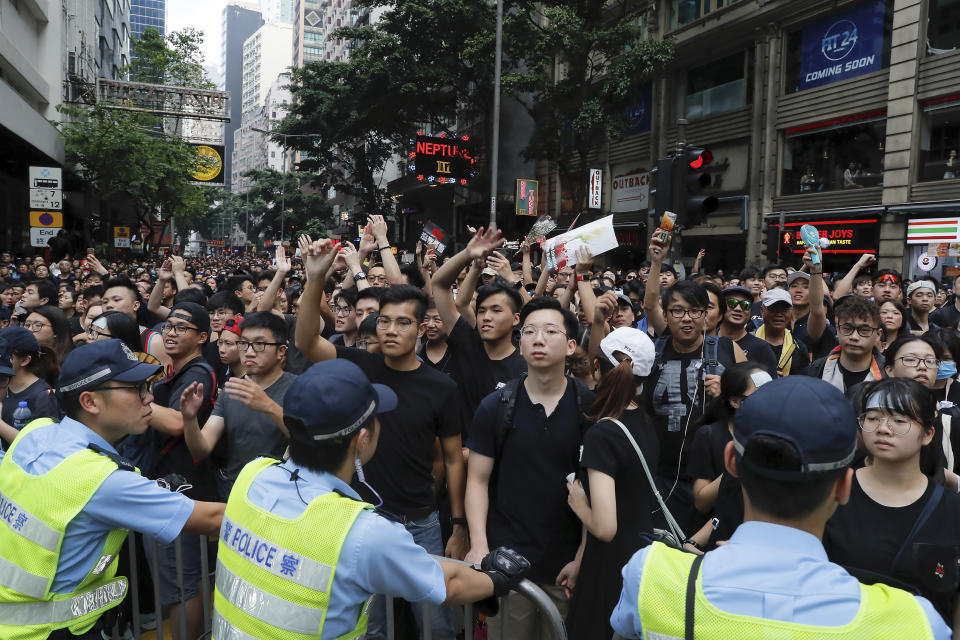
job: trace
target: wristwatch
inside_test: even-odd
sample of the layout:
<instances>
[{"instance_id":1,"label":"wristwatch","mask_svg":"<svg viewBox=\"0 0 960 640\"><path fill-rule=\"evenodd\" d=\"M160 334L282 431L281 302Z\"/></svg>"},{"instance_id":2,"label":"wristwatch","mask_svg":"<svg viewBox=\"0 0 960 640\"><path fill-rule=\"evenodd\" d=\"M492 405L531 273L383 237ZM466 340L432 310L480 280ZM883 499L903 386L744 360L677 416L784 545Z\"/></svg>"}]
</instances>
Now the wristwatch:
<instances>
[{"instance_id":1,"label":"wristwatch","mask_svg":"<svg viewBox=\"0 0 960 640\"><path fill-rule=\"evenodd\" d=\"M464 517L451 517L450 519L451 525L458 525L467 526L467 519Z\"/></svg>"},{"instance_id":2,"label":"wristwatch","mask_svg":"<svg viewBox=\"0 0 960 640\"><path fill-rule=\"evenodd\" d=\"M585 276L581 274L577 274L576 277L576 282L581 282L588 281L588 280Z\"/></svg>"},{"instance_id":3,"label":"wristwatch","mask_svg":"<svg viewBox=\"0 0 960 640\"><path fill-rule=\"evenodd\" d=\"M359 282L358 281L367 279L367 275L362 271L359 272L353 275L353 278L355 282Z\"/></svg>"},{"instance_id":4,"label":"wristwatch","mask_svg":"<svg viewBox=\"0 0 960 640\"><path fill-rule=\"evenodd\" d=\"M515 289L521 289L525 286L522 280L517 280L513 285Z\"/></svg>"}]
</instances>

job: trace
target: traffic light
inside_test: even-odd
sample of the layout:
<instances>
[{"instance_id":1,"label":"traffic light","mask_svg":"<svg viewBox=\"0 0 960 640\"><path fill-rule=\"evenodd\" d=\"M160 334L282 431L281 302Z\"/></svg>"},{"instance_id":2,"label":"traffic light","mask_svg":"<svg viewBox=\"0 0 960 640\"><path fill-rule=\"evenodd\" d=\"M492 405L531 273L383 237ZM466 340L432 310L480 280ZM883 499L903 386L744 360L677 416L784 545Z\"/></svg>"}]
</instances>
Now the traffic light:
<instances>
[{"instance_id":1,"label":"traffic light","mask_svg":"<svg viewBox=\"0 0 960 640\"><path fill-rule=\"evenodd\" d=\"M673 180L675 157L658 159L657 165L651 171L652 187L649 196L655 210L655 220L659 222L665 211L673 211Z\"/></svg>"},{"instance_id":2,"label":"traffic light","mask_svg":"<svg viewBox=\"0 0 960 640\"><path fill-rule=\"evenodd\" d=\"M702 190L711 185L711 176L705 172L705 166L713 162L713 155L709 150L689 145L685 145L678 162L675 174L678 196L677 214L679 224L684 227L692 227L703 223L707 215L717 210L720 201L714 196L701 194Z\"/></svg>"}]
</instances>

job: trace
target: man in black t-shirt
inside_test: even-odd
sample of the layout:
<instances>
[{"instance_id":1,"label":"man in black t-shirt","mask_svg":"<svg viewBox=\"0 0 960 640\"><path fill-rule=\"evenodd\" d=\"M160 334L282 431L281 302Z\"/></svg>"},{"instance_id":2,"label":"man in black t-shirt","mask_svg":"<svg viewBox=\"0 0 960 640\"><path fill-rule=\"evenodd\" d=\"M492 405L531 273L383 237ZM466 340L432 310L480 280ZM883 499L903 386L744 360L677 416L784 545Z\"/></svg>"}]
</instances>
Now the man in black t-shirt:
<instances>
[{"instance_id":1,"label":"man in black t-shirt","mask_svg":"<svg viewBox=\"0 0 960 640\"><path fill-rule=\"evenodd\" d=\"M929 317L930 321L941 327L948 327L953 329L957 329L960 318L960 275L953 280L953 300L932 312Z\"/></svg>"},{"instance_id":2,"label":"man in black t-shirt","mask_svg":"<svg viewBox=\"0 0 960 640\"><path fill-rule=\"evenodd\" d=\"M566 475L579 469L579 453L582 442L581 413L588 408L579 405L576 382L564 375L566 359L574 354L579 323L571 311L563 309L554 298L542 297L530 301L521 311L521 351L531 373L517 385L512 423L501 424L499 390L485 397L476 411L466 445L471 451L468 470L467 516L470 526L471 549L467 561L478 562L490 549L504 544L519 551L532 562L528 577L547 593L565 618L567 598L562 588L571 586L580 568L575 559L582 538L580 522L567 503ZM526 640L540 638L534 606L524 598L510 598L510 639ZM493 621L488 628L492 638L496 638L500 625Z\"/></svg>"},{"instance_id":3,"label":"man in black t-shirt","mask_svg":"<svg viewBox=\"0 0 960 640\"><path fill-rule=\"evenodd\" d=\"M405 525L417 543L431 553L461 559L466 555L468 542L464 512L465 467L461 449L463 422L462 403L455 384L450 378L421 362L416 355L417 339L423 335L427 298L421 290L409 285L393 285L382 294L377 322L377 336L381 345L381 354L333 345L319 335L319 308L322 303L323 279L336 254L329 240L320 240L311 244L304 258L308 278L301 302L301 321L297 326L296 344L313 363L342 357L356 363L372 382L389 386L400 399L397 409L379 416L381 429L379 450L364 468L366 483L379 494L374 496L362 483L354 486L365 499L381 506L381 514ZM441 446L451 507L453 532L445 548L442 543L433 470L434 444L438 438ZM380 597L372 606L367 638L382 638L385 621L385 604ZM439 638L454 638L449 611L437 609L433 618L433 635Z\"/></svg>"},{"instance_id":4,"label":"man in black t-shirt","mask_svg":"<svg viewBox=\"0 0 960 640\"><path fill-rule=\"evenodd\" d=\"M172 373L167 379L154 385L153 415L149 424L156 429L162 424L162 432L183 431L183 418L179 409L182 392L195 383L203 386L205 399L198 414L198 419L205 422L213 408L217 384L212 369L203 356L202 351L210 332L209 315L203 306L190 302L180 302L173 306L162 331L164 349L173 362ZM180 605L185 608L189 634L202 632L201 579L203 569L200 554L200 537L194 534L184 534L181 541L183 588L179 591L175 544L159 544L159 567L152 568L159 573L162 605L172 605L171 614L177 620ZM182 476L193 487L183 493L196 500L213 501L216 495L210 461L194 461L182 436L164 435L153 444L158 447L160 456L155 465L153 477L161 478L176 474Z\"/></svg>"},{"instance_id":5,"label":"man in black t-shirt","mask_svg":"<svg viewBox=\"0 0 960 640\"><path fill-rule=\"evenodd\" d=\"M878 362L875 351L879 344L881 332L881 325L878 307L874 302L861 296L849 296L837 309L838 335L839 345L828 356L815 360L809 367L797 373L823 379L845 393L853 386L862 382L882 379L886 377L881 362Z\"/></svg>"},{"instance_id":6,"label":"man in black t-shirt","mask_svg":"<svg viewBox=\"0 0 960 640\"><path fill-rule=\"evenodd\" d=\"M519 313L524 301L522 295L516 288L502 280L497 280L480 288L477 293L476 310L476 329L458 311L451 287L460 271L475 259L483 259L504 241L500 234L480 229L472 238L465 249L448 259L433 277L432 286L438 312L448 332L447 341L452 360L451 372L461 391L468 415L472 416L480 402L486 395L526 371L526 364L513 343L513 331L519 321Z\"/></svg>"},{"instance_id":7,"label":"man in black t-shirt","mask_svg":"<svg viewBox=\"0 0 960 640\"><path fill-rule=\"evenodd\" d=\"M777 363L773 351L766 342L747 332L746 326L751 316L751 310L754 305L752 293L749 288L741 286L734 286L724 289L721 293L721 307L723 311L722 319L717 331L718 335L728 337L738 344L744 352L747 359L764 365L772 377L776 376Z\"/></svg>"}]
</instances>

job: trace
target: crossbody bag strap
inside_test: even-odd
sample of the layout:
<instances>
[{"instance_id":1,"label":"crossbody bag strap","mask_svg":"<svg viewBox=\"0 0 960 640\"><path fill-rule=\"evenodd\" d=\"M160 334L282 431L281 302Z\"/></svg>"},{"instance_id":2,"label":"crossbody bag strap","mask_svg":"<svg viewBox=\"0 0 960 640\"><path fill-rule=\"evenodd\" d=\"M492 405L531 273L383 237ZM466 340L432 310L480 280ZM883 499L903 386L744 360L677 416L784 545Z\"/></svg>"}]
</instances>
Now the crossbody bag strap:
<instances>
[{"instance_id":1,"label":"crossbody bag strap","mask_svg":"<svg viewBox=\"0 0 960 640\"><path fill-rule=\"evenodd\" d=\"M601 420L607 420L617 425L622 431L633 447L641 463L651 488L662 511L667 522L668 527L681 543L687 539L666 505L658 489L641 449L628 429L622 422L614 418L606 417Z\"/></svg>"},{"instance_id":2,"label":"crossbody bag strap","mask_svg":"<svg viewBox=\"0 0 960 640\"><path fill-rule=\"evenodd\" d=\"M684 640L694 640L695 605L696 595L696 582L704 556L705 555L697 555L692 564L690 572L688 576L685 600L685 627Z\"/></svg>"},{"instance_id":3,"label":"crossbody bag strap","mask_svg":"<svg viewBox=\"0 0 960 640\"><path fill-rule=\"evenodd\" d=\"M895 567L903 554L912 544L922 527L929 519L943 497L944 491L943 485L936 483L930 497L925 504L912 529L901 545L890 566L890 573L893 573Z\"/></svg>"}]
</instances>

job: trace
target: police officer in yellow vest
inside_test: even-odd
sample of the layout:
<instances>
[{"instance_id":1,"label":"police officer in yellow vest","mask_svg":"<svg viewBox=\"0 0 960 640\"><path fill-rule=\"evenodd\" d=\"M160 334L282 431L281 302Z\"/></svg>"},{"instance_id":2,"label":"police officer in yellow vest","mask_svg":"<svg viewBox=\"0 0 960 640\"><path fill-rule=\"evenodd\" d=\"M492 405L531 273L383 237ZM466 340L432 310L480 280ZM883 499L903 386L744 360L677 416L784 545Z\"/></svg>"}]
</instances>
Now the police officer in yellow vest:
<instances>
[{"instance_id":1,"label":"police officer in yellow vest","mask_svg":"<svg viewBox=\"0 0 960 640\"><path fill-rule=\"evenodd\" d=\"M362 465L373 456L380 435L377 414L395 409L398 397L387 386L371 384L359 367L342 359L315 364L295 380L284 397L284 421L290 434L290 458L284 462L260 457L242 470L229 497L219 545L212 638L219 640L361 639L367 627L367 607L373 594L382 593L415 602L458 604L483 600L507 592L530 566L523 557L508 549L495 549L484 559L479 570L463 564L436 561L423 550L403 526L378 515L349 485L355 472L363 483ZM203 400L196 389L187 388L180 405L186 412Z\"/></svg>"},{"instance_id":2,"label":"police officer in yellow vest","mask_svg":"<svg viewBox=\"0 0 960 640\"><path fill-rule=\"evenodd\" d=\"M197 502L166 490L140 475L113 447L123 436L145 432L151 415L150 379L163 370L159 365L145 364L118 339L84 344L65 357L57 389L66 417L58 424L46 419L29 423L16 438L0 464L0 639L17 640L101 638L97 618L121 602L129 588L125 577L116 577L116 557L129 528L170 543L182 530L216 536L225 505Z\"/></svg>"},{"instance_id":3,"label":"police officer in yellow vest","mask_svg":"<svg viewBox=\"0 0 960 640\"><path fill-rule=\"evenodd\" d=\"M793 376L763 385L744 401L735 418L733 438L724 451L726 470L741 480L746 516L726 545L699 557L656 543L637 552L623 570L624 585L620 600L610 619L613 629L626 638L721 640L789 637L794 640L847 639L949 639L952 633L927 599L880 584L865 587L841 567L829 562L821 542L826 521L850 496L853 472L850 468L857 447L857 421L851 403L833 386L816 378ZM870 531L863 531L864 544L869 544Z\"/></svg>"}]
</instances>

